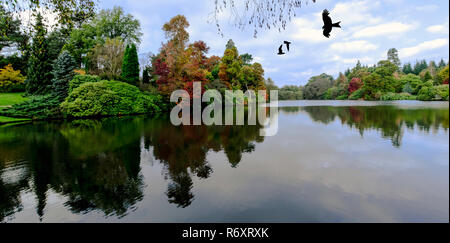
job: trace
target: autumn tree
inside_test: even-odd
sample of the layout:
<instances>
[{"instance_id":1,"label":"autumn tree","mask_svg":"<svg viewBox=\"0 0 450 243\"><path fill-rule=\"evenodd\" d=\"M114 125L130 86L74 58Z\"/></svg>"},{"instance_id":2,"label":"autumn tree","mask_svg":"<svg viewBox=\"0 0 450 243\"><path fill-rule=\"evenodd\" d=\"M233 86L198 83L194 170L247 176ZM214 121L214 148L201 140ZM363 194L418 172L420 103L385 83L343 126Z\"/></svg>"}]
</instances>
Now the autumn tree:
<instances>
[{"instance_id":1,"label":"autumn tree","mask_svg":"<svg viewBox=\"0 0 450 243\"><path fill-rule=\"evenodd\" d=\"M219 73L218 73L220 80L224 82L229 88L234 87L238 89L240 89L240 84L238 78L239 73L243 63L238 53L237 47L233 46L233 47L226 49L223 57L222 58L219 68Z\"/></svg>"},{"instance_id":2,"label":"autumn tree","mask_svg":"<svg viewBox=\"0 0 450 243\"><path fill-rule=\"evenodd\" d=\"M440 80L441 80L442 84L447 84L448 86L449 82L449 67L448 65L446 66L440 71L438 75Z\"/></svg>"},{"instance_id":3,"label":"autumn tree","mask_svg":"<svg viewBox=\"0 0 450 243\"><path fill-rule=\"evenodd\" d=\"M186 53L186 47L189 40L189 34L186 29L189 27L189 23L183 15L177 15L168 22L164 24L163 29L168 40L162 47L159 56L154 62L155 68L154 73L160 77L157 81L158 87L161 92L168 95L174 90L184 88L184 81L183 74L184 66L188 61L189 58Z\"/></svg>"},{"instance_id":4,"label":"autumn tree","mask_svg":"<svg viewBox=\"0 0 450 243\"><path fill-rule=\"evenodd\" d=\"M359 78L353 78L350 82L348 88L349 93L352 93L359 89L363 86L363 83L361 79Z\"/></svg>"},{"instance_id":5,"label":"autumn tree","mask_svg":"<svg viewBox=\"0 0 450 243\"><path fill-rule=\"evenodd\" d=\"M16 92L23 91L25 78L21 73L20 70L14 70L11 64L9 64L0 70L0 92Z\"/></svg>"}]
</instances>

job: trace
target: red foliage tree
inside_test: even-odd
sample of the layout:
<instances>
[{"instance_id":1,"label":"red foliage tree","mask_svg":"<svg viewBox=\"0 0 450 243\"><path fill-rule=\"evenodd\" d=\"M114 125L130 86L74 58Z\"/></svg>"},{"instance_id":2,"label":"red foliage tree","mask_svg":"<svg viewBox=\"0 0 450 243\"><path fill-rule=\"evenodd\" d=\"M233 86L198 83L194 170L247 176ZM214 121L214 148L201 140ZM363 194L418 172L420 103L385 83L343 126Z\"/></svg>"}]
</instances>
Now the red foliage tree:
<instances>
[{"instance_id":1,"label":"red foliage tree","mask_svg":"<svg viewBox=\"0 0 450 243\"><path fill-rule=\"evenodd\" d=\"M360 78L354 78L350 81L349 85L348 90L351 94L352 93L361 88L364 84Z\"/></svg>"}]
</instances>

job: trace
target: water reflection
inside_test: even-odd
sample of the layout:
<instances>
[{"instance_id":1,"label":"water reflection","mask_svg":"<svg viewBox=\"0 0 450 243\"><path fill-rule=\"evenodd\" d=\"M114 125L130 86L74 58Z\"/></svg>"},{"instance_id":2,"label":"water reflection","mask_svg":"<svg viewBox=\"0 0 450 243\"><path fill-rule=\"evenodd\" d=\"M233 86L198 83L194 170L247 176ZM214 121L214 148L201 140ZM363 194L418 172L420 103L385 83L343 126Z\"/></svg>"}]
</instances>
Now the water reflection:
<instances>
[{"instance_id":1,"label":"water reflection","mask_svg":"<svg viewBox=\"0 0 450 243\"><path fill-rule=\"evenodd\" d=\"M172 126L168 119L152 119L144 117L130 117L128 118L110 118L99 120L84 120L68 122L44 122L0 128L0 221L11 221L16 214L24 209L23 194L31 192L34 197L34 210L42 221L45 217L49 193L56 193L63 198L61 203L72 213L82 215L92 211L101 212L105 218L112 217L123 218L138 208L138 203L142 201L147 187L152 187L142 170L142 151L151 151L151 158L162 166L164 176L167 181L166 201L180 208L188 208L195 199L193 179L208 179L215 173L207 158L210 152L224 152L229 167L238 170L244 153L264 153L256 150L256 144L264 142L265 138L259 135L261 126ZM449 110L444 108L440 109L404 109L392 106L350 107L285 107L279 108L283 116L300 116L305 112L315 123L330 124L338 119L349 128L356 128L364 137L364 131L377 130L381 137L391 140L394 147L401 147L404 129L416 129L428 133L441 129L448 130L449 124Z\"/></svg>"},{"instance_id":2,"label":"water reflection","mask_svg":"<svg viewBox=\"0 0 450 243\"><path fill-rule=\"evenodd\" d=\"M0 220L5 220L7 216L22 210L20 195L22 191L33 191L36 197L36 212L42 220L46 206L47 192L51 190L64 196L68 199L64 204L72 213L84 214L94 210L101 210L107 217L112 216L125 217L143 197L144 180L140 173L141 149L153 148L153 157L164 165L164 172L169 182L166 194L169 202L183 208L189 206L194 198L192 191L193 184L191 177L208 178L213 171L205 158L208 151L225 151L231 167L237 167L242 158L242 154L254 151L254 143L263 142L264 138L259 136L260 126L172 126L168 120L153 120L142 117L136 118L109 118L101 120L86 120L63 123L41 123L12 127L2 130L0 141L0 167L2 174L0 182ZM141 137L144 141L144 148L141 148Z\"/></svg>"},{"instance_id":3,"label":"water reflection","mask_svg":"<svg viewBox=\"0 0 450 243\"><path fill-rule=\"evenodd\" d=\"M319 122L325 124L329 124L338 119L344 124L352 128L357 128L363 138L365 130L375 130L379 131L382 137L392 140L393 146L397 147L401 146L403 134L405 127L412 130L416 128L421 131L429 132L438 130L441 128L447 131L449 127L449 109L445 108L433 109L429 108L411 109L404 109L394 106L366 106L344 107L320 106L311 106L307 107L279 107L280 111L286 114L297 114L302 111L307 113L315 122Z\"/></svg>"}]
</instances>

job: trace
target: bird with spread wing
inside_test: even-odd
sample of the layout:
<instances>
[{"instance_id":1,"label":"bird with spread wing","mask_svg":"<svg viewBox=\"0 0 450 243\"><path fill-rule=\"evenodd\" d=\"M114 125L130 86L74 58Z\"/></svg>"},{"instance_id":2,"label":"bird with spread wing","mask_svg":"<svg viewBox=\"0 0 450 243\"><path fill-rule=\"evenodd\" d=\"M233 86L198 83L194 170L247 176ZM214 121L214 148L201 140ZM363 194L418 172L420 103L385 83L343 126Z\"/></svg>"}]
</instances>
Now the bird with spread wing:
<instances>
[{"instance_id":1,"label":"bird with spread wing","mask_svg":"<svg viewBox=\"0 0 450 243\"><path fill-rule=\"evenodd\" d=\"M323 31L323 35L328 38L330 37L330 33L331 33L333 27L340 28L341 28L340 23L342 22L338 22L333 24L331 19L329 16L329 11L326 9L325 9L322 14L323 22L324 22L324 26L322 27Z\"/></svg>"}]
</instances>

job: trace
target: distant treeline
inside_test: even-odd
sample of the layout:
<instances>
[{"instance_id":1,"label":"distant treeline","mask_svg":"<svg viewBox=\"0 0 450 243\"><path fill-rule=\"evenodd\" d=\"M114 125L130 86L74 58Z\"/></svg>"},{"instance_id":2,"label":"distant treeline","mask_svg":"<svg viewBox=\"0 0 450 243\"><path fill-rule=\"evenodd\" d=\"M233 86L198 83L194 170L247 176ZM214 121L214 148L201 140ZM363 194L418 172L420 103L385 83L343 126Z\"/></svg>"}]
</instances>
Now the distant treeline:
<instances>
[{"instance_id":1,"label":"distant treeline","mask_svg":"<svg viewBox=\"0 0 450 243\"><path fill-rule=\"evenodd\" d=\"M416 61L414 66L410 63L405 63L402 67L396 49L393 48L388 51L388 59L379 61L377 65L371 66L363 66L359 60L354 68L348 69L343 73L341 72L335 80L332 76L325 73L311 77L305 86L286 85L280 88L276 86L271 78L266 79L266 87L270 90L279 90L279 100L298 100L302 99L313 100L357 100L361 99L366 100L421 100L425 101L440 100L449 100L449 65L442 59L438 62L433 61L427 62L426 60Z\"/></svg>"}]
</instances>

